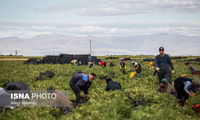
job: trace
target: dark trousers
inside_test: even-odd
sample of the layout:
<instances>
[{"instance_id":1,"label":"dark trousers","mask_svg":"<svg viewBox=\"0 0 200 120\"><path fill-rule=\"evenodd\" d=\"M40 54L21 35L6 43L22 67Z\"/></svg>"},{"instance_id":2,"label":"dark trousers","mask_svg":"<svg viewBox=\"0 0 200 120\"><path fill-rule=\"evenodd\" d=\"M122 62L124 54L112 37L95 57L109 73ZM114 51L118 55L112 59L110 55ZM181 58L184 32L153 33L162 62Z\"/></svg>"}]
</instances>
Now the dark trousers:
<instances>
[{"instance_id":1,"label":"dark trousers","mask_svg":"<svg viewBox=\"0 0 200 120\"><path fill-rule=\"evenodd\" d=\"M136 70L136 73L141 73L141 68L140 68Z\"/></svg>"},{"instance_id":2,"label":"dark trousers","mask_svg":"<svg viewBox=\"0 0 200 120\"><path fill-rule=\"evenodd\" d=\"M189 98L189 96L184 90L184 84L181 78L177 78L174 82L174 86L177 93L177 97L180 101L181 106L184 106L185 101Z\"/></svg>"},{"instance_id":3,"label":"dark trousers","mask_svg":"<svg viewBox=\"0 0 200 120\"><path fill-rule=\"evenodd\" d=\"M166 78L171 85L172 83L172 71L169 69L160 69L159 73L158 71L157 74L159 79L159 83L161 83L161 80L164 78Z\"/></svg>"},{"instance_id":4,"label":"dark trousers","mask_svg":"<svg viewBox=\"0 0 200 120\"><path fill-rule=\"evenodd\" d=\"M76 96L76 103L79 103L80 101L80 95L78 91L76 89L74 85L70 83L71 84L69 84L71 88Z\"/></svg>"},{"instance_id":5,"label":"dark trousers","mask_svg":"<svg viewBox=\"0 0 200 120\"><path fill-rule=\"evenodd\" d=\"M123 66L120 70L123 74L126 74L126 70Z\"/></svg>"},{"instance_id":6,"label":"dark trousers","mask_svg":"<svg viewBox=\"0 0 200 120\"><path fill-rule=\"evenodd\" d=\"M0 107L0 113L2 113L3 109L3 107Z\"/></svg>"}]
</instances>

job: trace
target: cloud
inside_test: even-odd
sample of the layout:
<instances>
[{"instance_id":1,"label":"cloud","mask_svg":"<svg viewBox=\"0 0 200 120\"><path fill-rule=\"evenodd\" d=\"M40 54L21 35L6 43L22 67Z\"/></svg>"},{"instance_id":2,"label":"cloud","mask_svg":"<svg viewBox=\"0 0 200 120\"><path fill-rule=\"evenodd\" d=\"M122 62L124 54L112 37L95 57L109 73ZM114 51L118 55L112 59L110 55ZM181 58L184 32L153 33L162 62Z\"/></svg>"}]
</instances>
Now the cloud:
<instances>
[{"instance_id":1,"label":"cloud","mask_svg":"<svg viewBox=\"0 0 200 120\"><path fill-rule=\"evenodd\" d=\"M158 24L154 23L150 24L138 23L130 23L126 22L128 23L115 23L109 24L111 23L89 24L78 24L80 25L73 24L69 24L67 23L62 25L60 24L25 24L23 27L20 22L20 24L11 25L7 24L8 25L2 24L0 22L0 38L11 37L27 38L31 38L38 35L51 34L67 35L71 36L82 37L90 36L101 37L106 37L108 36L117 37L136 36L144 35L171 34L179 35L192 36L200 36L200 24L198 23L162 23Z\"/></svg>"},{"instance_id":2,"label":"cloud","mask_svg":"<svg viewBox=\"0 0 200 120\"><path fill-rule=\"evenodd\" d=\"M63 3L40 8L36 8L32 9L36 12L47 13L67 12L74 10L77 13L84 16L114 16L123 15L142 14L146 14L156 12L162 12L173 11L181 13L185 12L186 13L200 12L200 1L198 0L108 0L91 0L88 2L78 2L76 1Z\"/></svg>"},{"instance_id":3,"label":"cloud","mask_svg":"<svg viewBox=\"0 0 200 120\"><path fill-rule=\"evenodd\" d=\"M31 29L36 30L45 30L56 29L56 26L31 26Z\"/></svg>"},{"instance_id":4,"label":"cloud","mask_svg":"<svg viewBox=\"0 0 200 120\"><path fill-rule=\"evenodd\" d=\"M122 15L141 14L145 14L155 12L162 12L171 11L191 13L194 12L199 12L200 10L200 1L198 0L108 0L110 1L104 0L98 1L96 0L96 2L94 2L87 6L90 6L88 7L83 9L80 13L81 15L92 16L111 16Z\"/></svg>"},{"instance_id":5,"label":"cloud","mask_svg":"<svg viewBox=\"0 0 200 120\"><path fill-rule=\"evenodd\" d=\"M32 9L36 12L47 13L65 12L67 12L73 10L79 9L85 6L85 4L80 2L65 2L67 3L58 4L46 7L40 8L36 8Z\"/></svg>"}]
</instances>

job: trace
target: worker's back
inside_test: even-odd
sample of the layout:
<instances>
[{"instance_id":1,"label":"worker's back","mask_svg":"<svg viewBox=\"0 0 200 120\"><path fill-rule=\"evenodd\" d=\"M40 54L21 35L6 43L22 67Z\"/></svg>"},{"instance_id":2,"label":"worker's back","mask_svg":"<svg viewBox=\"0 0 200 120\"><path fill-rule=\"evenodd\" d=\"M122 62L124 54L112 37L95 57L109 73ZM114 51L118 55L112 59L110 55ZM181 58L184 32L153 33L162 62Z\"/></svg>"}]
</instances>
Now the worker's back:
<instances>
[{"instance_id":1,"label":"worker's back","mask_svg":"<svg viewBox=\"0 0 200 120\"><path fill-rule=\"evenodd\" d=\"M114 81L110 81L107 85L106 87L106 91L113 90L120 90L121 88L121 84L118 82Z\"/></svg>"}]
</instances>

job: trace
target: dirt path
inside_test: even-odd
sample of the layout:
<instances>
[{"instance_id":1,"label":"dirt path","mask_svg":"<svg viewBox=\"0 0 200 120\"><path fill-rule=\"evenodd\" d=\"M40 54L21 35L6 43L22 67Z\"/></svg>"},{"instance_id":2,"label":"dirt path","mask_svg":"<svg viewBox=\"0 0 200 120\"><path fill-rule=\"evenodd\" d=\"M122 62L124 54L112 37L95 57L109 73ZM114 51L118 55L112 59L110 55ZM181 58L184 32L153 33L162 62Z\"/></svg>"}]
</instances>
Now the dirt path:
<instances>
[{"instance_id":1,"label":"dirt path","mask_svg":"<svg viewBox=\"0 0 200 120\"><path fill-rule=\"evenodd\" d=\"M0 61L19 61L17 60L24 61L29 59L27 58L17 58L19 59L15 58L0 58Z\"/></svg>"}]
</instances>

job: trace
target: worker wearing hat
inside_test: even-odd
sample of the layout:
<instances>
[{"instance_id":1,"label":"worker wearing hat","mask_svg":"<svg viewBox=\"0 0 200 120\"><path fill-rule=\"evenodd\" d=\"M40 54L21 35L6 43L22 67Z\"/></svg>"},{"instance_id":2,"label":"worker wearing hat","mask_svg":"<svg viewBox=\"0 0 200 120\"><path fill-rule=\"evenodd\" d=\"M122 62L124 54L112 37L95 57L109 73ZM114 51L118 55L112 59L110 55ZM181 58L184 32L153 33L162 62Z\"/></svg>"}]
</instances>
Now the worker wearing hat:
<instances>
[{"instance_id":1,"label":"worker wearing hat","mask_svg":"<svg viewBox=\"0 0 200 120\"><path fill-rule=\"evenodd\" d=\"M137 73L141 73L141 69L142 71L141 66L140 64L136 62L134 65L134 69L136 72Z\"/></svg>"},{"instance_id":2,"label":"worker wearing hat","mask_svg":"<svg viewBox=\"0 0 200 120\"><path fill-rule=\"evenodd\" d=\"M174 71L174 67L172 62L169 56L169 55L164 53L164 49L165 48L161 47L159 49L160 54L155 57L155 66L159 80L159 83L161 83L161 80L164 78L166 78L171 85L172 82L172 73L176 73Z\"/></svg>"},{"instance_id":3,"label":"worker wearing hat","mask_svg":"<svg viewBox=\"0 0 200 120\"><path fill-rule=\"evenodd\" d=\"M166 93L174 95L176 95L176 90L171 86L173 85L169 84L167 79L165 78L164 77L161 81L160 85L158 87L157 91L161 92L162 93Z\"/></svg>"}]
</instances>

